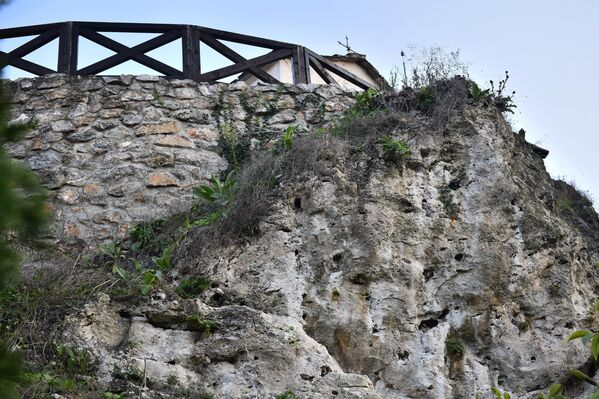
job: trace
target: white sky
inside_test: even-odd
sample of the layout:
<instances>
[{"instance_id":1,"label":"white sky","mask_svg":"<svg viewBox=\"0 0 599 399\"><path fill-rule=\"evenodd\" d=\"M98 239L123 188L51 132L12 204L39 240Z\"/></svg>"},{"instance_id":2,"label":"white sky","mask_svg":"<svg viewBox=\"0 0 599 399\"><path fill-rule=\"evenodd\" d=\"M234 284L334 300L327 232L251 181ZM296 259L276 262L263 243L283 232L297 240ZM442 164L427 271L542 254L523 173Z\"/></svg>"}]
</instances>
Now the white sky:
<instances>
[{"instance_id":1,"label":"white sky","mask_svg":"<svg viewBox=\"0 0 599 399\"><path fill-rule=\"evenodd\" d=\"M510 71L509 90L517 90L514 127L526 129L528 140L551 150L545 162L552 176L565 176L599 200L599 139L598 135L599 125L599 1L585 0L450 0L407 1L377 0L364 1L348 0L316 0L292 1L256 0L252 1L146 0L15 0L0 9L0 28L73 20L120 22L154 22L192 24L301 44L321 54L344 53L336 42L348 34L352 48L367 55L369 60L386 76L394 65L401 65L400 51L411 45L422 47L438 45L451 50L460 49L463 59L471 64L470 76L481 84L491 79L498 81L506 70ZM177 44L173 44L152 54L176 67L180 66ZM112 53L87 50L82 45L81 52L82 66ZM36 61L55 60L56 45L52 43L46 51L41 49L31 59ZM146 73L146 69L133 67L114 69L113 73ZM205 56L203 60L206 71L218 65L218 59ZM13 49L18 43L17 39L0 43L2 50ZM9 69L4 77L26 76ZM141 38L130 37L130 45L136 44Z\"/></svg>"}]
</instances>

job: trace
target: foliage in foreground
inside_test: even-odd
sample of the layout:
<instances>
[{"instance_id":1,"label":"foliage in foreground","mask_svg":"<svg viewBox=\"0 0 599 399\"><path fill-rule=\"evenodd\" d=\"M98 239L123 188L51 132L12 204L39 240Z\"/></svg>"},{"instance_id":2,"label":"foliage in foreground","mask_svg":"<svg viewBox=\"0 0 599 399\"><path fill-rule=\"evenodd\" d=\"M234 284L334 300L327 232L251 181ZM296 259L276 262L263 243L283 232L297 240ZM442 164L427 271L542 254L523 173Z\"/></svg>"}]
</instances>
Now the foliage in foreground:
<instances>
[{"instance_id":1,"label":"foliage in foreground","mask_svg":"<svg viewBox=\"0 0 599 399\"><path fill-rule=\"evenodd\" d=\"M0 290L5 289L15 283L18 277L18 267L20 260L8 237L17 238L23 241L27 241L37 236L40 228L48 217L44 204L46 194L35 174L26 168L13 162L3 146L18 142L30 126L21 124L10 124L10 111L9 104L4 94L4 86L0 83ZM17 397L15 386L21 369L20 355L16 354L4 341L0 339L0 397L9 399Z\"/></svg>"}]
</instances>

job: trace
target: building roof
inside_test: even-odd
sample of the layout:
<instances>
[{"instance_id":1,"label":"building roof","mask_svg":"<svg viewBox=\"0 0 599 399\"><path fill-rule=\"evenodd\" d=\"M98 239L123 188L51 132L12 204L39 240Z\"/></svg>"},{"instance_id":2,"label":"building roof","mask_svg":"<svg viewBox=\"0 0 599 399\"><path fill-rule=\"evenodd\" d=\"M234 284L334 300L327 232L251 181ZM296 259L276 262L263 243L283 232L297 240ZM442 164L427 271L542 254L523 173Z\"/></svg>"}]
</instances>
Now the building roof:
<instances>
[{"instance_id":1,"label":"building roof","mask_svg":"<svg viewBox=\"0 0 599 399\"><path fill-rule=\"evenodd\" d=\"M345 55L335 54L336 55L322 56L325 58L333 62L338 61L348 62L352 62L357 64L363 68L370 76L377 85L381 88L389 88L390 86L386 79L382 76L376 68L366 59L366 55L354 52L350 52Z\"/></svg>"}]
</instances>

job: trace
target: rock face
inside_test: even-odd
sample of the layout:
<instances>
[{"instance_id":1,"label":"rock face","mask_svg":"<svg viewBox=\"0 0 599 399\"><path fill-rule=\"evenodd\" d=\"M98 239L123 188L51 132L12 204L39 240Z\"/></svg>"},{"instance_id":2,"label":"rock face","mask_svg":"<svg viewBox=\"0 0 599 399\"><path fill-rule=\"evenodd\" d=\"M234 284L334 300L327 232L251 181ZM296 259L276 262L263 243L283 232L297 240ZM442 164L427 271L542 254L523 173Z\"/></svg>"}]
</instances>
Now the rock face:
<instances>
[{"instance_id":1,"label":"rock face","mask_svg":"<svg viewBox=\"0 0 599 399\"><path fill-rule=\"evenodd\" d=\"M204 227L191 230L176 249L169 277L176 281L191 277L210 280L210 287L197 299L182 299L167 290L134 302L101 296L70 317L64 340L88 350L99 363L100 386L149 398L180 398L191 388L222 398L272 398L289 390L301 398L488 398L492 386L513 393L513 397L532 398L555 382L566 382L569 369L586 367L590 351L579 342L567 344L564 339L577 328L598 328L593 308L599 281L597 243L599 219L589 206L581 213L560 203L561 184L556 184L545 171L542 159L513 131L497 110L470 104L441 130L429 128L427 117L415 112L397 114L394 124L377 127L376 119L368 129L409 140L411 156L398 162L387 162L381 150L375 155L351 144L327 154L316 169L301 176L281 176L276 198L256 235L228 241L207 239ZM189 139L198 147L201 138L215 135L203 126L187 127ZM150 180L167 192L178 185L175 173ZM204 120L200 109L177 109L179 121ZM41 167L60 162L60 154L48 153L33 163ZM139 102L147 94L125 88L118 96ZM584 387L570 382L568 393L573 398L583 398ZM171 127L153 127L139 137L162 134ZM198 91L181 90L182 96L196 98L207 88L202 85ZM80 192L63 196L66 202L76 202ZM103 192L103 187L87 187L89 195ZM73 134L69 126L61 125L65 135Z\"/></svg>"}]
</instances>

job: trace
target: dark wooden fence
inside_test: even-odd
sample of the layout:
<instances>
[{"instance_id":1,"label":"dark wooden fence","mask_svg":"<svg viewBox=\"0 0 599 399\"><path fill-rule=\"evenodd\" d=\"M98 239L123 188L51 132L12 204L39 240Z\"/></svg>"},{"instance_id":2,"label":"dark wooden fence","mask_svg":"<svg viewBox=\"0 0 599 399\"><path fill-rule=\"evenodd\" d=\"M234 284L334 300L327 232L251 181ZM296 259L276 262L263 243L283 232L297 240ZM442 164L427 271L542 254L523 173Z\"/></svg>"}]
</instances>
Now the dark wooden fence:
<instances>
[{"instance_id":1,"label":"dark wooden fence","mask_svg":"<svg viewBox=\"0 0 599 399\"><path fill-rule=\"evenodd\" d=\"M335 83L332 73L364 89L370 88L371 84L305 47L299 45L192 25L131 23L79 22L63 22L5 29L0 29L0 39L22 37L36 35L36 37L8 53L0 51L0 68L9 65L39 76L57 72L73 75L94 75L130 60L132 60L152 69L168 78L185 78L200 82L213 82L223 78L241 73L248 73L265 82L278 83L279 81L263 70L262 66L286 58L291 58L294 83L310 83L310 67L327 83ZM81 36L116 53L78 70L78 45ZM181 38L182 71L149 56L146 53L172 42ZM57 69L53 70L24 59L27 55L52 41L59 38ZM200 41L233 62L232 65L203 73L200 64ZM160 35L132 47L127 46L102 34L101 32L156 33ZM247 59L226 45L220 40L271 49L267 54L253 58Z\"/></svg>"}]
</instances>

